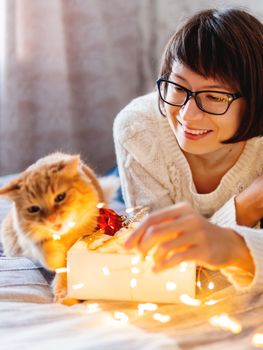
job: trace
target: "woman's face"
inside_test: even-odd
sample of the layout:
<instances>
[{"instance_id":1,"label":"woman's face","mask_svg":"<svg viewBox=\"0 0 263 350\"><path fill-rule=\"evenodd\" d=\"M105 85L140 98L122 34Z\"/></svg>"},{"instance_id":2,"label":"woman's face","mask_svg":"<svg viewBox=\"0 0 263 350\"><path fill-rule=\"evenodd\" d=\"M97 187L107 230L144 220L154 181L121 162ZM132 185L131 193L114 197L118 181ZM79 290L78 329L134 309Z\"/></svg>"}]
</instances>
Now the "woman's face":
<instances>
[{"instance_id":1,"label":"woman's face","mask_svg":"<svg viewBox=\"0 0 263 350\"><path fill-rule=\"evenodd\" d=\"M201 155L216 151L228 146L220 142L230 138L235 134L239 126L240 121L245 111L246 105L245 100L242 98L233 101L226 113L222 115L212 115L202 111L197 106L194 98L190 98L186 104L182 107L171 106L165 103L165 110L170 125L182 150L191 154ZM221 91L232 93L237 93L231 87L217 80L210 78L206 78L194 72L181 63L175 62L169 80L174 82L192 91L208 90Z\"/></svg>"}]
</instances>

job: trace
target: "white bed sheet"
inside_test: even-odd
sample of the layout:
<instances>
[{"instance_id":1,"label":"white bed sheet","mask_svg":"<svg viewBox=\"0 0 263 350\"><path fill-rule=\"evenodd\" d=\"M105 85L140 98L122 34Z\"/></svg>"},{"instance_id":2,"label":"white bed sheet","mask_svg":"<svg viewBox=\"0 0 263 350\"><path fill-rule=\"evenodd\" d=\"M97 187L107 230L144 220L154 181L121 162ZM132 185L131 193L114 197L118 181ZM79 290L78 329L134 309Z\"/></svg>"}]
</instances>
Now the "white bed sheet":
<instances>
[{"instance_id":1,"label":"white bed sheet","mask_svg":"<svg viewBox=\"0 0 263 350\"><path fill-rule=\"evenodd\" d=\"M223 289L210 295L209 299L218 299L218 303L212 306L204 305L197 307L188 306L183 304L171 305L160 305L157 312L170 316L171 320L164 324L153 319L153 312L147 312L143 315L138 315L136 303L121 302L89 301L69 307L52 303L52 295L49 285L38 269L29 259L23 258L11 260L1 257L0 262L0 350L29 350L33 349L44 350L60 349L65 350L99 350L104 349L111 350L116 349L133 350L137 349L150 350L191 349L200 350L220 350L225 349L238 350L255 349L252 344L252 338L255 333L263 333L263 294L243 294L237 295L233 288L225 285ZM234 334L229 331L216 328L209 323L209 317L225 312L241 323L242 331L238 334ZM129 317L129 321L124 324L114 319L114 311L124 311ZM98 302L101 310L91 314L87 313L87 304ZM0 222L8 207L8 202L0 201ZM216 285L222 285L222 275L216 274L213 278Z\"/></svg>"},{"instance_id":2,"label":"white bed sheet","mask_svg":"<svg viewBox=\"0 0 263 350\"><path fill-rule=\"evenodd\" d=\"M171 349L219 350L226 349L237 350L253 349L252 344L253 335L257 332L263 332L263 295L253 294L246 294L233 297L234 290L230 287L212 296L221 300L218 304L211 306L206 305L197 307L182 305L163 305L159 307L158 312L171 316L171 321L163 324L153 319L153 312L147 312L141 316L137 312L137 304L121 302L99 302L100 310L90 315L87 311L87 305L93 301L87 302L70 307L49 303L16 302L12 301L0 302L0 345L1 350L36 349L42 350L61 349L68 350L91 349L123 349L127 350L144 349L154 350ZM236 334L211 326L208 320L212 316L224 312L226 312L240 322L242 326L242 333ZM120 310L126 313L130 320L126 323L122 323L114 319L114 312Z\"/></svg>"}]
</instances>

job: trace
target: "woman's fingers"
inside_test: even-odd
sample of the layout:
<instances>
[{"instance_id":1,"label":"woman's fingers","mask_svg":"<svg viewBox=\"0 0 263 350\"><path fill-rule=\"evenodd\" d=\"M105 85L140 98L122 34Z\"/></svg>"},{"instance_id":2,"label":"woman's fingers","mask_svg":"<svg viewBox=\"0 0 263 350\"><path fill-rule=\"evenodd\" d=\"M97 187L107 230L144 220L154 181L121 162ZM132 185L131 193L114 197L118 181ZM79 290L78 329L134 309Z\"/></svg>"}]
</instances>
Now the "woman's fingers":
<instances>
[{"instance_id":1,"label":"woman's fingers","mask_svg":"<svg viewBox=\"0 0 263 350\"><path fill-rule=\"evenodd\" d=\"M138 250L143 254L146 255L150 249L151 250L157 243L159 247L159 245L165 242L170 241L174 239L180 235L180 232L175 230L175 226L174 222L170 222L168 224L167 222L160 224L152 226L151 226L145 231L143 236L142 236L140 241L137 245Z\"/></svg>"},{"instance_id":2,"label":"woman's fingers","mask_svg":"<svg viewBox=\"0 0 263 350\"><path fill-rule=\"evenodd\" d=\"M186 232L192 232L191 229L192 226L191 221L191 215L185 215L173 221L161 223L162 224L152 226L147 229L144 234L137 246L143 255L145 255L156 245L160 245L165 242L170 241L175 241L180 236L184 236Z\"/></svg>"},{"instance_id":3,"label":"woman's fingers","mask_svg":"<svg viewBox=\"0 0 263 350\"><path fill-rule=\"evenodd\" d=\"M184 202L182 202L172 206L168 207L157 211L149 215L128 239L125 243L125 248L130 249L138 246L144 235L146 231L152 227L152 226L160 224L164 222L175 221L179 217L185 214L192 212L193 210L189 204Z\"/></svg>"},{"instance_id":4,"label":"woman's fingers","mask_svg":"<svg viewBox=\"0 0 263 350\"><path fill-rule=\"evenodd\" d=\"M158 246L158 249L156 249L153 255L154 262L158 265L160 263L166 259L170 256L172 256L176 253L185 251L195 246L197 246L198 242L197 241L192 233L185 233L181 235L180 235L176 238L172 240L163 243Z\"/></svg>"},{"instance_id":5,"label":"woman's fingers","mask_svg":"<svg viewBox=\"0 0 263 350\"><path fill-rule=\"evenodd\" d=\"M201 257L200 248L196 246L192 246L194 247L190 247L186 250L172 254L170 257L158 263L153 267L153 271L155 272L159 272L165 269L167 269L175 266L180 264L181 262L188 261L194 261L198 263L199 263Z\"/></svg>"}]
</instances>

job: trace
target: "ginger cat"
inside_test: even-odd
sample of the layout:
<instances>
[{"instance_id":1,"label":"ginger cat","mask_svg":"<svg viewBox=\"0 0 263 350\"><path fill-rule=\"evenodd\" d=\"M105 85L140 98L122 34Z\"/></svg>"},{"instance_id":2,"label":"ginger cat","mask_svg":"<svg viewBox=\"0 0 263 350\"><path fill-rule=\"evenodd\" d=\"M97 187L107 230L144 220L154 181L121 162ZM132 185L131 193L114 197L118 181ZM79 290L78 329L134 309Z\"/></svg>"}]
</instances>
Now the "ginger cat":
<instances>
[{"instance_id":1,"label":"ginger cat","mask_svg":"<svg viewBox=\"0 0 263 350\"><path fill-rule=\"evenodd\" d=\"M57 152L40 159L8 184L0 189L0 195L4 196L13 201L13 206L3 222L1 230L1 236L5 255L10 256L26 256L38 260L44 266L50 270L66 267L66 257L68 249L81 237L92 233L96 229L98 212L97 203L105 201L102 188L93 171L81 161L79 155L70 155ZM53 286L54 300L58 302L71 303L66 297L67 289L66 273L58 273L54 279ZM115 188L106 188L106 191L115 191L117 183L108 185Z\"/></svg>"}]
</instances>

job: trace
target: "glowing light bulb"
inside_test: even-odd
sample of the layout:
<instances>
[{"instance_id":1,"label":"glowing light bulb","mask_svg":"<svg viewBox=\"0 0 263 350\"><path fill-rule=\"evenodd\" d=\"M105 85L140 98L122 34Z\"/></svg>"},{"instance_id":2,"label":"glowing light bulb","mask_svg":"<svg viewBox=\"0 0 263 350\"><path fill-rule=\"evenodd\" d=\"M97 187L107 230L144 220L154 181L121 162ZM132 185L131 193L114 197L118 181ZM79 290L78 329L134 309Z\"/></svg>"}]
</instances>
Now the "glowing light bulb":
<instances>
[{"instance_id":1,"label":"glowing light bulb","mask_svg":"<svg viewBox=\"0 0 263 350\"><path fill-rule=\"evenodd\" d=\"M201 288L201 281L197 281L196 286L197 284L197 287Z\"/></svg>"},{"instance_id":2,"label":"glowing light bulb","mask_svg":"<svg viewBox=\"0 0 263 350\"><path fill-rule=\"evenodd\" d=\"M141 271L136 267L133 267L132 266L131 271L133 274L137 274Z\"/></svg>"},{"instance_id":3,"label":"glowing light bulb","mask_svg":"<svg viewBox=\"0 0 263 350\"><path fill-rule=\"evenodd\" d=\"M188 266L188 263L187 262L183 262L179 264L179 272L185 272Z\"/></svg>"},{"instance_id":4,"label":"glowing light bulb","mask_svg":"<svg viewBox=\"0 0 263 350\"><path fill-rule=\"evenodd\" d=\"M137 280L138 279L134 278L130 280L130 286L131 288L135 288L137 285Z\"/></svg>"},{"instance_id":5,"label":"glowing light bulb","mask_svg":"<svg viewBox=\"0 0 263 350\"><path fill-rule=\"evenodd\" d=\"M144 304L139 304L138 307L138 314L140 315L144 314L145 311L153 311L157 310L158 306L156 304L150 303L142 303Z\"/></svg>"},{"instance_id":6,"label":"glowing light bulb","mask_svg":"<svg viewBox=\"0 0 263 350\"><path fill-rule=\"evenodd\" d=\"M208 289L212 290L212 288L213 290L215 286L213 281L212 283L211 280L208 284Z\"/></svg>"},{"instance_id":7,"label":"glowing light bulb","mask_svg":"<svg viewBox=\"0 0 263 350\"><path fill-rule=\"evenodd\" d=\"M128 322L129 318L128 315L123 312L120 311L116 311L114 314L114 318L119 321L122 322Z\"/></svg>"},{"instance_id":8,"label":"glowing light bulb","mask_svg":"<svg viewBox=\"0 0 263 350\"><path fill-rule=\"evenodd\" d=\"M134 212L134 211L142 209L142 206L137 206L135 207L131 207L126 209L125 212L128 214Z\"/></svg>"},{"instance_id":9,"label":"glowing light bulb","mask_svg":"<svg viewBox=\"0 0 263 350\"><path fill-rule=\"evenodd\" d=\"M84 283L77 283L79 284L75 284L71 287L75 290L76 290L80 289L84 287Z\"/></svg>"},{"instance_id":10,"label":"glowing light bulb","mask_svg":"<svg viewBox=\"0 0 263 350\"><path fill-rule=\"evenodd\" d=\"M252 344L256 346L256 347L263 346L263 333L255 333L253 336L252 340Z\"/></svg>"},{"instance_id":11,"label":"glowing light bulb","mask_svg":"<svg viewBox=\"0 0 263 350\"><path fill-rule=\"evenodd\" d=\"M236 334L241 332L242 328L241 324L232 318L230 318L227 314L223 313L222 314L216 315L210 318L209 321L212 326L219 327L223 329L231 331L231 332Z\"/></svg>"},{"instance_id":12,"label":"glowing light bulb","mask_svg":"<svg viewBox=\"0 0 263 350\"><path fill-rule=\"evenodd\" d=\"M76 222L74 221L70 221L69 220L68 225L69 228L73 228L76 224Z\"/></svg>"},{"instance_id":13,"label":"glowing light bulb","mask_svg":"<svg viewBox=\"0 0 263 350\"><path fill-rule=\"evenodd\" d=\"M145 258L145 260L149 262L150 260L152 262L153 261L153 257L149 255L148 254Z\"/></svg>"},{"instance_id":14,"label":"glowing light bulb","mask_svg":"<svg viewBox=\"0 0 263 350\"><path fill-rule=\"evenodd\" d=\"M66 267L61 267L63 268L59 268L55 269L56 273L64 273L68 271Z\"/></svg>"},{"instance_id":15,"label":"glowing light bulb","mask_svg":"<svg viewBox=\"0 0 263 350\"><path fill-rule=\"evenodd\" d=\"M105 203L103 202L99 202L97 205L98 210L99 209L104 207L105 205Z\"/></svg>"},{"instance_id":16,"label":"glowing light bulb","mask_svg":"<svg viewBox=\"0 0 263 350\"><path fill-rule=\"evenodd\" d=\"M87 307L87 313L89 314L94 313L100 311L100 307L99 304L95 303L91 303L93 304L89 304L85 307Z\"/></svg>"},{"instance_id":17,"label":"glowing light bulb","mask_svg":"<svg viewBox=\"0 0 263 350\"><path fill-rule=\"evenodd\" d=\"M54 240L60 240L61 238L62 237L58 234L54 234L52 235Z\"/></svg>"},{"instance_id":18,"label":"glowing light bulb","mask_svg":"<svg viewBox=\"0 0 263 350\"><path fill-rule=\"evenodd\" d=\"M126 208L125 212L128 214L133 212L137 209L134 209L137 207L129 207L131 208Z\"/></svg>"},{"instance_id":19,"label":"glowing light bulb","mask_svg":"<svg viewBox=\"0 0 263 350\"><path fill-rule=\"evenodd\" d=\"M208 305L213 305L218 303L220 301L218 300L210 299L212 300L205 301L205 303L203 304Z\"/></svg>"},{"instance_id":20,"label":"glowing light bulb","mask_svg":"<svg viewBox=\"0 0 263 350\"><path fill-rule=\"evenodd\" d=\"M166 289L172 291L176 290L176 283L171 281L167 281L166 284Z\"/></svg>"},{"instance_id":21,"label":"glowing light bulb","mask_svg":"<svg viewBox=\"0 0 263 350\"><path fill-rule=\"evenodd\" d=\"M110 271L108 267L106 266L102 268L103 273L106 277L107 276L110 274Z\"/></svg>"},{"instance_id":22,"label":"glowing light bulb","mask_svg":"<svg viewBox=\"0 0 263 350\"><path fill-rule=\"evenodd\" d=\"M168 315L164 315L159 313L154 313L153 318L154 319L157 321L158 321L162 323L166 323L170 321L171 319L172 318Z\"/></svg>"},{"instance_id":23,"label":"glowing light bulb","mask_svg":"<svg viewBox=\"0 0 263 350\"><path fill-rule=\"evenodd\" d=\"M137 256L132 257L131 262L132 265L134 265L138 264L140 260L140 256L139 255L135 255Z\"/></svg>"},{"instance_id":24,"label":"glowing light bulb","mask_svg":"<svg viewBox=\"0 0 263 350\"><path fill-rule=\"evenodd\" d=\"M185 304L192 306L199 306L201 305L201 301L198 299L193 298L186 294L183 294L180 296L180 300Z\"/></svg>"}]
</instances>

